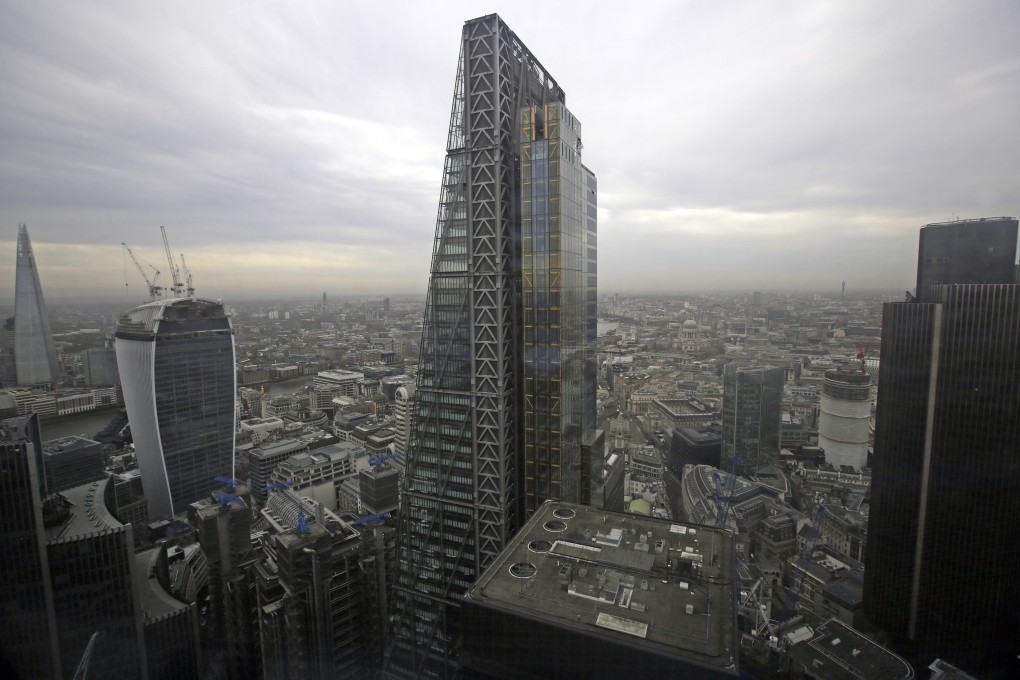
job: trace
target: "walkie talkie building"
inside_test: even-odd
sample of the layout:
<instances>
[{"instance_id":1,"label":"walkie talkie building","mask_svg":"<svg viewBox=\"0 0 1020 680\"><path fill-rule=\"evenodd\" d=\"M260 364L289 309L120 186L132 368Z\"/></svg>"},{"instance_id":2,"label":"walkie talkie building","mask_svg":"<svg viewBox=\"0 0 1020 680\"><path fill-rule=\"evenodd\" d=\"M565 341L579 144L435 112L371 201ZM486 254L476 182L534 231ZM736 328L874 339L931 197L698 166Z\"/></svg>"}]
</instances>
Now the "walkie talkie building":
<instances>
[{"instance_id":1,"label":"walkie talkie building","mask_svg":"<svg viewBox=\"0 0 1020 680\"><path fill-rule=\"evenodd\" d=\"M594 425L596 286L596 180L581 163L581 125L566 108L563 90L497 14L466 22L462 35L433 253L401 514L400 573L395 593L389 672L408 677L452 677L459 667L460 599L481 572L499 554L530 512L547 499L589 502L601 457Z\"/></svg>"},{"instance_id":2,"label":"walkie talkie building","mask_svg":"<svg viewBox=\"0 0 1020 680\"><path fill-rule=\"evenodd\" d=\"M136 308L122 316L116 328L116 353L123 392L144 491L152 515L170 516L187 512L191 503L207 498L217 475L233 476L235 401L235 377L234 344L230 320L220 302L191 298L154 301Z\"/></svg>"}]
</instances>

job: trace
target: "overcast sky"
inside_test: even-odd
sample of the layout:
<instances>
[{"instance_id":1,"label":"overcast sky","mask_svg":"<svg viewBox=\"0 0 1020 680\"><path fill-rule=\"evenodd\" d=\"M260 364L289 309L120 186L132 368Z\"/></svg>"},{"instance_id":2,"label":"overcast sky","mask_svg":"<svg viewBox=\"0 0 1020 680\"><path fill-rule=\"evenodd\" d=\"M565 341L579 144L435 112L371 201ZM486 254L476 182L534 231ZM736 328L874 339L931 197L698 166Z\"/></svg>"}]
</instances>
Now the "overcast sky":
<instances>
[{"instance_id":1,"label":"overcast sky","mask_svg":"<svg viewBox=\"0 0 1020 680\"><path fill-rule=\"evenodd\" d=\"M144 284L119 245L124 240L147 261L166 271L158 225L166 225L173 250L184 253L200 294L216 297L425 293L461 28L466 19L498 11L567 93L567 105L584 125L584 161L599 177L599 292L731 290L839 290L912 287L919 226L948 218L1020 214L1020 4L1015 1L671 2L554 3L358 2L322 0L187 2L6 1L0 4L0 254L0 300L13 297L16 224L27 222L47 298L75 295L144 298Z\"/></svg>"}]
</instances>

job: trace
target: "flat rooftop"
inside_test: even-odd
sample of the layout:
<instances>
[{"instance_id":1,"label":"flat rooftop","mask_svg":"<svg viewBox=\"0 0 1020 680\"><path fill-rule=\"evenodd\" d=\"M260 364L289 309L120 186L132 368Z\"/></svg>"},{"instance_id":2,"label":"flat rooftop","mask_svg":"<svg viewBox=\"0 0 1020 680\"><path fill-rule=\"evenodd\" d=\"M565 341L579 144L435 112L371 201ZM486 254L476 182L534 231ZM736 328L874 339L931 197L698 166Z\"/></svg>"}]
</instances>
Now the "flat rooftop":
<instances>
[{"instance_id":1,"label":"flat rooftop","mask_svg":"<svg viewBox=\"0 0 1020 680\"><path fill-rule=\"evenodd\" d=\"M905 660L867 638L858 631L836 619L831 619L816 629L810 641L794 645L790 652L791 656L818 676L835 680L858 680L862 678L888 680L909 680L915 676L912 668Z\"/></svg>"},{"instance_id":2,"label":"flat rooftop","mask_svg":"<svg viewBox=\"0 0 1020 680\"><path fill-rule=\"evenodd\" d=\"M734 552L732 533L728 530L605 511L567 503L546 502L468 592L466 598L492 608L543 621L628 646L643 648L656 654L729 669L736 663Z\"/></svg>"}]
</instances>

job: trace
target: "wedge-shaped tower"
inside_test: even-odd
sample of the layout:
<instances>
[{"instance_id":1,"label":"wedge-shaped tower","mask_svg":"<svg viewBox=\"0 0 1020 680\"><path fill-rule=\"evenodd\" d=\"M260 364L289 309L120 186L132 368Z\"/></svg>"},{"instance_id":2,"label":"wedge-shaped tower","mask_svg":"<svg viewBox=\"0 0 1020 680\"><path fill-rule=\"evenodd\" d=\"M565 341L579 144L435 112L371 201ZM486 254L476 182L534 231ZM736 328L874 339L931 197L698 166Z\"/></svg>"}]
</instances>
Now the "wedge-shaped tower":
<instances>
[{"instance_id":1,"label":"wedge-shaped tower","mask_svg":"<svg viewBox=\"0 0 1020 680\"><path fill-rule=\"evenodd\" d=\"M39 275L26 225L22 223L19 227L17 246L14 330L14 352L17 384L22 386L49 385L55 382L60 374L56 351L46 310Z\"/></svg>"},{"instance_id":2,"label":"wedge-shaped tower","mask_svg":"<svg viewBox=\"0 0 1020 680\"><path fill-rule=\"evenodd\" d=\"M499 555L526 517L546 499L588 502L599 492L592 470L603 463L594 421L595 273L596 180L581 163L581 125L565 107L565 93L497 14L466 22L462 35L432 262L402 501L400 572L394 596L392 643L387 666L392 674L407 677L453 677L460 667L460 599L481 572Z\"/></svg>"}]
</instances>

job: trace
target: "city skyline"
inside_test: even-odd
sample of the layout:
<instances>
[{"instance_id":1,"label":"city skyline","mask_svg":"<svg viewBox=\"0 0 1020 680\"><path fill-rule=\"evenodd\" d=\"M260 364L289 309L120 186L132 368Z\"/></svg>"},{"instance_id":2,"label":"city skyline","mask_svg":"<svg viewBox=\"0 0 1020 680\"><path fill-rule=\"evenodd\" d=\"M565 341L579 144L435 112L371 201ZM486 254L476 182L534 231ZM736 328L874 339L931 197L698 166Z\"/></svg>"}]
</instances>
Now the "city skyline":
<instances>
[{"instance_id":1,"label":"city skyline","mask_svg":"<svg viewBox=\"0 0 1020 680\"><path fill-rule=\"evenodd\" d=\"M121 249L123 240L157 268L163 260L156 227L166 224L175 253L184 251L201 295L231 299L271 294L425 293L437 174L442 164L453 41L464 19L480 12L471 6L359 8L355 13L310 2L301 6L241 3L226 8L69 5L57 9L7 6L0 11L0 83L10 104L0 115L5 157L0 166L0 247L13 254L17 222L29 224L48 296L122 297L143 300L144 284ZM543 8L541 22L528 4L498 9L543 57L543 65L571 84L569 107L584 111L592 166L600 168L601 286L604 291L839 289L910 289L917 232L922 225L953 218L1015 214L1018 140L1010 116L1020 98L1020 59L1007 34L1020 11L1008 3L984 2L975 6L881 5L774 7L757 3L720 7L643 3L624 15L599 6L577 18L566 9ZM551 27L567 25L587 39L563 41ZM0 276L13 280L14 257L0 261ZM606 106L606 83L612 84L614 106Z\"/></svg>"}]
</instances>

